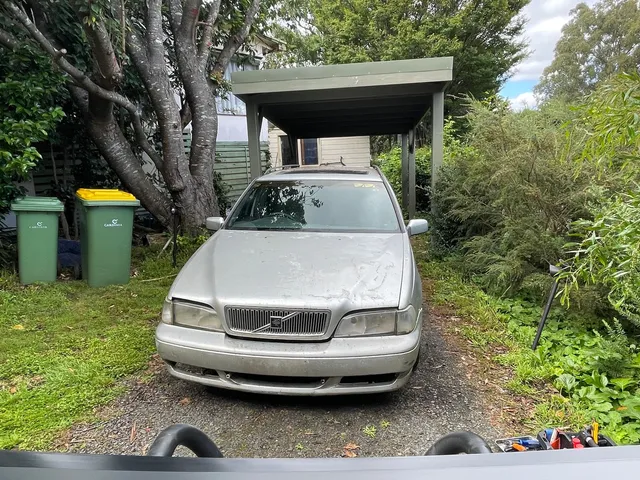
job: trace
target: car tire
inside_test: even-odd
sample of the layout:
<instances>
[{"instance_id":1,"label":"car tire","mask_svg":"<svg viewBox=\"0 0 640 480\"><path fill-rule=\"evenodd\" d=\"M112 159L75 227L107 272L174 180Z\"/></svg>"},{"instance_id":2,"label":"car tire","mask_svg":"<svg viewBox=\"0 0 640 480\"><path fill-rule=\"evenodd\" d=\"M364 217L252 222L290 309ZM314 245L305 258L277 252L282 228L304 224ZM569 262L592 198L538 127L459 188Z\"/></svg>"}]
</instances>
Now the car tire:
<instances>
[{"instance_id":1,"label":"car tire","mask_svg":"<svg viewBox=\"0 0 640 480\"><path fill-rule=\"evenodd\" d=\"M421 352L419 351L417 358L412 368L412 372L415 372L417 369L419 365L421 358Z\"/></svg>"}]
</instances>

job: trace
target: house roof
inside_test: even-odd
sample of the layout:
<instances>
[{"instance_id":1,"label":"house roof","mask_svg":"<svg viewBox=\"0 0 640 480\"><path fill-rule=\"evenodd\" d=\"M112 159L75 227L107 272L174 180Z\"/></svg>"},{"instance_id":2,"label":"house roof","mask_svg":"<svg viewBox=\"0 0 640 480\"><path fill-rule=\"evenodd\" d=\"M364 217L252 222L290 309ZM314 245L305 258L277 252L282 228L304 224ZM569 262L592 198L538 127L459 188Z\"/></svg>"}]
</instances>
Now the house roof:
<instances>
[{"instance_id":1,"label":"house roof","mask_svg":"<svg viewBox=\"0 0 640 480\"><path fill-rule=\"evenodd\" d=\"M432 94L443 91L446 85L452 79L453 57L393 61L236 72L232 74L233 93L246 103L255 105L262 116L290 135L299 138L311 138L406 133L418 123L430 107Z\"/></svg>"}]
</instances>

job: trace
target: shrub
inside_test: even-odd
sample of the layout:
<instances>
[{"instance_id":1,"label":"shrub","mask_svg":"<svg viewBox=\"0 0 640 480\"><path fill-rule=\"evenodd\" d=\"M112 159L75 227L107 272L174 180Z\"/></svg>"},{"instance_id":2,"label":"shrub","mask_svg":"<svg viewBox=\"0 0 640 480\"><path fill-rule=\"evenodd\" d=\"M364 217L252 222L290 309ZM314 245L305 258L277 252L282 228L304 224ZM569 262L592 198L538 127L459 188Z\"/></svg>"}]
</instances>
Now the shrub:
<instances>
[{"instance_id":1,"label":"shrub","mask_svg":"<svg viewBox=\"0 0 640 480\"><path fill-rule=\"evenodd\" d=\"M640 180L640 156L637 151L640 144L640 117L637 112L640 101L640 74L635 74L616 77L605 83L591 95L579 111L589 136L581 158L585 160L585 165L596 168L599 177L605 180L601 194L601 200L592 207L594 218L577 221L574 225L574 236L577 241L568 247L572 256L567 263L563 276L567 281L563 296L564 301L569 301L569 294L574 295L579 285L589 284L604 286L607 290L607 297L612 307L625 319L640 327L640 196L637 191Z\"/></svg>"},{"instance_id":2,"label":"shrub","mask_svg":"<svg viewBox=\"0 0 640 480\"><path fill-rule=\"evenodd\" d=\"M561 257L571 221L589 215L585 206L592 192L587 188L592 176L589 168L582 168L574 162L582 144L573 132L566 134L561 127L571 116L570 110L562 105L551 104L534 111L513 112L504 104L490 104L473 101L466 119L471 129L466 139L454 149L449 147L435 197L435 214L433 219L434 241L439 252L462 251L465 255L464 267L467 274L474 277L483 287L502 293L514 293L529 275L548 271L549 264L556 264Z\"/></svg>"},{"instance_id":3,"label":"shrub","mask_svg":"<svg viewBox=\"0 0 640 480\"><path fill-rule=\"evenodd\" d=\"M427 211L430 207L431 175L431 151L429 147L416 148L415 154L416 170L416 209L419 211ZM401 148L395 147L388 152L380 155L374 164L378 166L388 180L399 200L402 194L402 180L401 159L402 155Z\"/></svg>"}]
</instances>

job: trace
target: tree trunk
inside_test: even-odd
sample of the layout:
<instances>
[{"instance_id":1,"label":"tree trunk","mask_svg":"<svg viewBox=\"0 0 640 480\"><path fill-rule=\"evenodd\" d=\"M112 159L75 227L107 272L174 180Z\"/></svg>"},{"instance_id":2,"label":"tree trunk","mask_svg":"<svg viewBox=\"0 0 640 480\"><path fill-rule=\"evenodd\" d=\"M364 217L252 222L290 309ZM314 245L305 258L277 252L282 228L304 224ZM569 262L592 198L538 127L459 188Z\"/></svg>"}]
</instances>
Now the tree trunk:
<instances>
[{"instance_id":1,"label":"tree trunk","mask_svg":"<svg viewBox=\"0 0 640 480\"><path fill-rule=\"evenodd\" d=\"M85 91L77 87L70 86L69 90L75 103L83 113L86 121L86 129L100 152L128 190L141 201L142 205L165 226L171 225L170 202L152 183L143 171L140 159L135 156L128 141L120 129L112 111L112 104L104 99L88 96Z\"/></svg>"},{"instance_id":2,"label":"tree trunk","mask_svg":"<svg viewBox=\"0 0 640 480\"><path fill-rule=\"evenodd\" d=\"M193 177L192 181L185 189L175 196L175 202L179 212L182 230L183 234L195 234L202 228L207 217L215 216L219 216L219 211L218 202L213 187L213 179L203 179L199 177Z\"/></svg>"},{"instance_id":3,"label":"tree trunk","mask_svg":"<svg viewBox=\"0 0 640 480\"><path fill-rule=\"evenodd\" d=\"M86 72L74 64L65 47L49 26L56 5L28 0L29 13L18 0L0 0L0 4L40 48L49 55L56 66L67 75L69 91L85 117L87 131L103 156L122 182L165 227L172 228L171 207L177 207L183 233L193 233L203 226L207 217L219 215L219 206L214 187L214 165L218 124L215 87L210 80L212 74L221 74L248 36L260 6L260 0L250 0L244 7L244 20L230 27L218 22L222 2L215 0L204 4L203 0L145 0L146 8L126 10L126 2L106 0L104 15L87 17L87 12L76 2L71 2L90 50L93 72ZM140 97L128 98L121 93L126 70L132 66L136 69L153 108L162 143L161 151L151 144L143 126ZM162 176L169 195L157 188L143 170L138 147L149 156ZM114 117L114 107L125 113L135 134L134 147ZM182 114L188 112L192 127L191 153L187 156L184 150L182 132L184 119ZM114 48L113 37L109 22L115 19L122 24L122 49ZM0 25L0 44L13 48L17 43ZM211 68L211 45L221 40L214 32L221 33L222 46ZM175 102L176 91L186 100L181 109ZM203 8L207 9L206 22L201 22L200 13ZM172 43L173 53L166 50Z\"/></svg>"}]
</instances>

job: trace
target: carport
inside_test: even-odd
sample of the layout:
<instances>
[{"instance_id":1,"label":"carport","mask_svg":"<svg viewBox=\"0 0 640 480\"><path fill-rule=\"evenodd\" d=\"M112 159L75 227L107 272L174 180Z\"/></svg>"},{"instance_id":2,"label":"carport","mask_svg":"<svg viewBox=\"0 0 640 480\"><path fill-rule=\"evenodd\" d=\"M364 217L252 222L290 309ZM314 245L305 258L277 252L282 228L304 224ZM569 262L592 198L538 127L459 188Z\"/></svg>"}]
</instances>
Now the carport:
<instances>
[{"instance_id":1,"label":"carport","mask_svg":"<svg viewBox=\"0 0 640 480\"><path fill-rule=\"evenodd\" d=\"M232 74L232 92L246 103L251 178L261 176L259 133L263 119L267 119L287 134L295 156L297 139L398 134L402 139L402 204L412 218L415 213L416 198L415 183L415 128L427 112L431 111L432 133L432 189L435 184L443 156L444 90L448 82L452 80L453 57L407 60L236 72Z\"/></svg>"}]
</instances>

